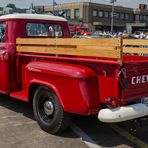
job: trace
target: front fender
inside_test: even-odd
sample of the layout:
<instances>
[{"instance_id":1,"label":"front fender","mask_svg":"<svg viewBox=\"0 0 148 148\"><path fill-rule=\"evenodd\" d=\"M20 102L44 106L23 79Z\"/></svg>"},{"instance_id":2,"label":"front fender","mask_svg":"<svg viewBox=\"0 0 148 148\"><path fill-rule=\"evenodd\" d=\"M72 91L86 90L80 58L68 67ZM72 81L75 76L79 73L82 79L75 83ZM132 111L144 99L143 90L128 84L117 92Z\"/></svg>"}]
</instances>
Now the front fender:
<instances>
[{"instance_id":1,"label":"front fender","mask_svg":"<svg viewBox=\"0 0 148 148\"><path fill-rule=\"evenodd\" d=\"M26 75L26 83L28 87L28 89L34 80L34 84L35 83L44 82L49 86L53 86L55 90L54 90L59 99L59 101L65 111L74 113L83 114L88 114L97 113L99 108L99 96L98 91L97 76L95 72L92 69L82 65L73 64L69 63L55 62L50 62L34 61L29 63L26 67L25 71ZM41 84L39 85L45 85L45 83Z\"/></svg>"}]
</instances>

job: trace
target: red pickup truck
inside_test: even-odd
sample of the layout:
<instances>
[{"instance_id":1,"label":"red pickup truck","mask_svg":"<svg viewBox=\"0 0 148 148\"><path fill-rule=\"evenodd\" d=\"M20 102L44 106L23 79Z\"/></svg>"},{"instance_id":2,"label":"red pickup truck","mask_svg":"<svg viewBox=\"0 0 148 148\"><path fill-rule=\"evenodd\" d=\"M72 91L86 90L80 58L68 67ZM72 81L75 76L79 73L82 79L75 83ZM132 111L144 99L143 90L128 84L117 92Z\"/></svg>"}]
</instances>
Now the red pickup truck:
<instances>
[{"instance_id":1,"label":"red pickup truck","mask_svg":"<svg viewBox=\"0 0 148 148\"><path fill-rule=\"evenodd\" d=\"M11 14L9 15L0 16L0 93L5 94L17 99L28 102L33 102L33 109L35 118L42 129L53 134L62 131L68 127L71 115L71 114L90 115L98 115L98 120L105 122L119 122L144 117L148 115L148 56L139 56L139 53L148 54L147 40L99 39L71 39L69 29L66 19L59 17L46 15L28 14Z\"/></svg>"}]
</instances>

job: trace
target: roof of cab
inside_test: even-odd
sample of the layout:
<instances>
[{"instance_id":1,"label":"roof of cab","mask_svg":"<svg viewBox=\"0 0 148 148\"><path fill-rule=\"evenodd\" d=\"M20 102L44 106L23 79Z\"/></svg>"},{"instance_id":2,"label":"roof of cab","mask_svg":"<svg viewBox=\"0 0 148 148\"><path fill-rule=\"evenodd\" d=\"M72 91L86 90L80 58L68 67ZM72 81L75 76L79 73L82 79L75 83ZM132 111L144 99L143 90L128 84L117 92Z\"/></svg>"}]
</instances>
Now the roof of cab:
<instances>
[{"instance_id":1,"label":"roof of cab","mask_svg":"<svg viewBox=\"0 0 148 148\"><path fill-rule=\"evenodd\" d=\"M67 20L65 18L51 15L47 15L37 14L25 14L21 13L19 14L12 14L4 15L0 16L0 20L4 19L2 20L11 19L30 19L41 20L45 20L60 21L65 21L66 23Z\"/></svg>"}]
</instances>

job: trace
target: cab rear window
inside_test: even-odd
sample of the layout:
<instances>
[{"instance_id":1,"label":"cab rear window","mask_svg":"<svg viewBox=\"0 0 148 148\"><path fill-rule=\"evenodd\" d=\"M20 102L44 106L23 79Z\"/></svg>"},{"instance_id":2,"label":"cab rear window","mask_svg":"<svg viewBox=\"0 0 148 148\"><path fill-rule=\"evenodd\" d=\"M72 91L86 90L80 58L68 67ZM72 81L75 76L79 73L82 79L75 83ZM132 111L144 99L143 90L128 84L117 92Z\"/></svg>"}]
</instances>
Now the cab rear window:
<instances>
[{"instance_id":1,"label":"cab rear window","mask_svg":"<svg viewBox=\"0 0 148 148\"><path fill-rule=\"evenodd\" d=\"M6 23L4 22L0 22L0 42L5 42L6 38Z\"/></svg>"},{"instance_id":2,"label":"cab rear window","mask_svg":"<svg viewBox=\"0 0 148 148\"><path fill-rule=\"evenodd\" d=\"M62 28L61 25L57 24L53 24L37 23L28 23L27 22L26 27L27 36L34 37L48 37L55 38L53 37L59 38L63 36Z\"/></svg>"}]
</instances>

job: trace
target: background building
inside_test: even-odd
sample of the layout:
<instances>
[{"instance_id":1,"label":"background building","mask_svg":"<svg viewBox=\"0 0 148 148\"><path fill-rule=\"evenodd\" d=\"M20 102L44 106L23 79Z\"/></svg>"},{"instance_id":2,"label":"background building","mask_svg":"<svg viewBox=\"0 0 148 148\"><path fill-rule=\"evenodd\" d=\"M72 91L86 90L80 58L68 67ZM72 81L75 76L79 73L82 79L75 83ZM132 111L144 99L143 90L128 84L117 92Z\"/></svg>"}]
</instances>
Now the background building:
<instances>
[{"instance_id":1,"label":"background building","mask_svg":"<svg viewBox=\"0 0 148 148\"><path fill-rule=\"evenodd\" d=\"M96 31L100 30L109 31L111 30L111 22L112 6L110 5L99 4L95 3L85 2L80 2L76 3L68 3L54 6L54 14L55 13L62 11L66 12L64 17L68 19L70 25L79 25L83 24L89 27L91 31ZM138 9L136 9L128 8L120 6L115 6L114 9L114 26L113 30L116 32L127 30L130 32L133 30L141 30L139 29L145 30L148 26L148 13L147 6L143 4L142 3ZM37 11L38 11L46 13L51 12L53 11L53 6L36 6L33 8Z\"/></svg>"},{"instance_id":2,"label":"background building","mask_svg":"<svg viewBox=\"0 0 148 148\"><path fill-rule=\"evenodd\" d=\"M130 30L134 31L132 32L137 31L143 31L148 32L148 9L147 5L143 4L141 4L140 3L139 8L135 9L133 9L133 21L134 22L125 24L127 25L127 29Z\"/></svg>"},{"instance_id":3,"label":"background building","mask_svg":"<svg viewBox=\"0 0 148 148\"><path fill-rule=\"evenodd\" d=\"M95 3L87 2L78 2L74 3L70 3L62 4L59 5L55 4L55 6L35 6L34 8L32 3L29 9L11 8L7 7L3 7L5 8L0 7L0 15L14 13L36 13L34 12L42 13L46 13L53 12L53 9L55 14L61 12L65 12L64 17L69 20L68 21L70 26L77 25L84 25L89 27L90 31L110 31L111 29L112 6L112 5L99 4ZM119 32L119 31L123 32L125 30L128 32L143 31L148 32L148 6L144 4L139 4L139 8L133 9L120 6L115 6L114 9L114 15L113 13L114 19L114 23L113 28L114 32Z\"/></svg>"}]
</instances>

